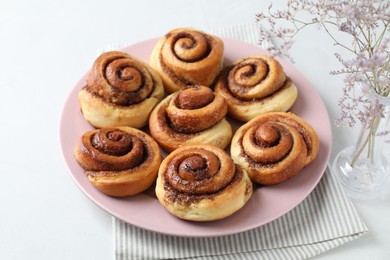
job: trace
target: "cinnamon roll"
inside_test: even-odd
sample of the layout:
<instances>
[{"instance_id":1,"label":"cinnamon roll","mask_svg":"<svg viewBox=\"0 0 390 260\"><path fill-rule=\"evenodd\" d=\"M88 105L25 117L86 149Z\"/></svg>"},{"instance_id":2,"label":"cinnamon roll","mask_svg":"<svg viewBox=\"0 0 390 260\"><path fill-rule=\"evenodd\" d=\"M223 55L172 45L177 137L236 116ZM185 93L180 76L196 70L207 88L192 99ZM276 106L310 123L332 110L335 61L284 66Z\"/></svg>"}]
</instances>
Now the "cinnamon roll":
<instances>
[{"instance_id":1,"label":"cinnamon roll","mask_svg":"<svg viewBox=\"0 0 390 260\"><path fill-rule=\"evenodd\" d=\"M191 145L179 148L167 156L162 162L160 167L156 184L156 194L159 201L169 212L178 217L183 219L195 221L211 221L225 218L231 215L243 207L252 195L252 183L244 170L239 166L234 164L232 159L224 150L212 145Z\"/></svg>"},{"instance_id":2,"label":"cinnamon roll","mask_svg":"<svg viewBox=\"0 0 390 260\"><path fill-rule=\"evenodd\" d=\"M297 89L292 80L286 76L282 67L278 61L271 57L264 55L259 55L241 59L237 61L223 70L215 86L215 92L223 96L226 100L228 104L228 115L240 121L246 122L252 119L259 114L270 112L284 112L289 110L296 100L298 93Z\"/></svg>"},{"instance_id":3,"label":"cinnamon roll","mask_svg":"<svg viewBox=\"0 0 390 260\"><path fill-rule=\"evenodd\" d=\"M164 91L161 79L158 74L148 65L126 53L114 51L104 53L97 58L88 76L86 86L80 91L78 96L82 112L87 121L92 125L98 128L121 126L128 126L138 128L142 128L147 124L149 115L153 108L163 97Z\"/></svg>"},{"instance_id":4,"label":"cinnamon roll","mask_svg":"<svg viewBox=\"0 0 390 260\"><path fill-rule=\"evenodd\" d=\"M319 140L314 128L301 118L290 112L276 112L272 113L268 113L258 116L242 126L237 130L232 140L231 149L231 155L234 161L247 171L251 180L257 183L265 185L271 185L280 183L294 176L317 157L319 146Z\"/></svg>"},{"instance_id":5,"label":"cinnamon roll","mask_svg":"<svg viewBox=\"0 0 390 260\"><path fill-rule=\"evenodd\" d=\"M232 135L232 129L225 117L227 110L227 104L223 97L214 94L210 88L197 85L188 87L170 95L160 102L152 112L149 119L149 127L151 135L159 144L163 149L170 152L182 146L190 144L212 144L224 149L230 142Z\"/></svg>"},{"instance_id":6,"label":"cinnamon roll","mask_svg":"<svg viewBox=\"0 0 390 260\"><path fill-rule=\"evenodd\" d=\"M80 166L84 169L89 181L98 189L105 194L116 197L121 197L133 195L142 192L151 186L157 177L158 170L161 160L160 150L156 142L149 136L141 131L134 128L126 127L118 127L114 128L105 128L89 131L83 134L80 142L75 149L75 157Z\"/></svg>"},{"instance_id":7,"label":"cinnamon roll","mask_svg":"<svg viewBox=\"0 0 390 260\"><path fill-rule=\"evenodd\" d=\"M215 36L205 33L201 31L189 28L178 28L169 32L158 41L151 55L150 66L158 71L163 81L165 89L168 93L172 93L189 85L198 84L210 87L214 82L222 67L224 47L222 40Z\"/></svg>"}]
</instances>

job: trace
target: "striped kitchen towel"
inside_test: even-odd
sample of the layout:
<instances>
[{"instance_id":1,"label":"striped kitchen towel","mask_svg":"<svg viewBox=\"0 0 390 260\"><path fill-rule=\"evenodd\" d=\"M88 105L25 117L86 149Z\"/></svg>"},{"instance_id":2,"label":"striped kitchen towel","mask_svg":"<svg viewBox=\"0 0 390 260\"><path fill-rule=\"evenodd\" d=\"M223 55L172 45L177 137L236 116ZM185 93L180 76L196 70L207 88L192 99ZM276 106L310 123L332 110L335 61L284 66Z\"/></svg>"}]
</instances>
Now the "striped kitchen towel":
<instances>
[{"instance_id":1,"label":"striped kitchen towel","mask_svg":"<svg viewBox=\"0 0 390 260\"><path fill-rule=\"evenodd\" d=\"M133 226L113 217L115 256L117 260L138 259L278 259L307 259L355 239L367 232L367 228L357 213L353 205L329 170L326 170L320 182L311 194L295 208L283 216L263 226L251 230L236 234L218 237L195 238L170 236L149 231ZM212 33L224 37L233 38L256 44L258 37L258 29L257 24L251 25L241 25L212 31Z\"/></svg>"},{"instance_id":2,"label":"striped kitchen towel","mask_svg":"<svg viewBox=\"0 0 390 260\"><path fill-rule=\"evenodd\" d=\"M115 255L117 260L138 259L249 259L307 259L355 239L367 232L367 228L357 213L353 205L331 173L327 170L317 187L306 199L293 210L272 222L260 227L244 232L227 236L199 238L177 237L155 233L128 224L113 217L113 222L115 238Z\"/></svg>"}]
</instances>

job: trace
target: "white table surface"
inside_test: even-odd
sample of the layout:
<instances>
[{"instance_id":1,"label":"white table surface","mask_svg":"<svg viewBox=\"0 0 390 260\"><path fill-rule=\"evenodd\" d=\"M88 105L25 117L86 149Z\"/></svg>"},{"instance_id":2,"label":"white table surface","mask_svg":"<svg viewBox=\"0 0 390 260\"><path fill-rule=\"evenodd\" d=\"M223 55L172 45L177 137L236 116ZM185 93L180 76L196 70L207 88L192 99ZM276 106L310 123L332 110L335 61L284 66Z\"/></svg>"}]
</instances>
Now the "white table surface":
<instances>
[{"instance_id":1,"label":"white table surface","mask_svg":"<svg viewBox=\"0 0 390 260\"><path fill-rule=\"evenodd\" d=\"M90 67L99 51L113 44L127 45L153 37L159 37L173 28L189 26L205 30L255 21L255 13L268 6L270 1L253 0L247 1L212 1L208 0L194 1L111 1L104 4L93 1L9 1L1 0L0 5L0 117L0 173L2 177L0 193L0 259L114 259L113 242L113 232L110 215L98 207L81 192L68 173L60 153L58 139L58 126L62 106L68 94L78 80ZM295 66L304 74L321 95L332 119L338 116L337 101L341 94L342 78L329 75L329 71L340 67L333 54L336 50L324 32L312 29L301 34L292 52L296 62ZM380 199L373 202L354 201L358 211L370 230L364 237L321 255L316 259L386 259L390 254L390 193L386 192ZM352 143L357 129L337 128L332 125L334 137L331 161L340 149Z\"/></svg>"}]
</instances>

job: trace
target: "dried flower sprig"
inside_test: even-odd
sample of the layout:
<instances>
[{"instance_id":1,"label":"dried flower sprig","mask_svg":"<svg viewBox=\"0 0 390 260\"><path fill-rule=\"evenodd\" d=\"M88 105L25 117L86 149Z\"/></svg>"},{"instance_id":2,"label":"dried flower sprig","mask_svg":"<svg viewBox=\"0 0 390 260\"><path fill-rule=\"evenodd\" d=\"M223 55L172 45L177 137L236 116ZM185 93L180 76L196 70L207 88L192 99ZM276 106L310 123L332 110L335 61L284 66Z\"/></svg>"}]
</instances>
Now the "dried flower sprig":
<instances>
[{"instance_id":1,"label":"dried flower sprig","mask_svg":"<svg viewBox=\"0 0 390 260\"><path fill-rule=\"evenodd\" d=\"M348 0L343 1L335 0L322 0L318 1L302 0L288 0L286 10L274 10L271 3L267 12L256 13L256 20L264 26L260 30L260 44L267 49L271 55L279 56L293 60L289 52L294 43L294 37L308 26L314 25L325 30L336 46L346 49L354 57L347 60L343 59L341 54L335 52L335 57L343 65L342 69L331 71L332 75L344 74L345 85L343 91L343 95L338 103L341 111L340 117L335 121L339 125L346 125L351 126L355 125L357 119L367 126L371 125L377 113L382 113L380 104L374 104L364 95L373 90L378 94L385 97L389 96L390 90L390 56L389 49L390 39L389 35L390 29L390 5L389 1L373 0ZM351 36L348 44L339 40L337 36L341 32ZM359 82L362 87L362 95L356 95L354 88Z\"/></svg>"},{"instance_id":2,"label":"dried flower sprig","mask_svg":"<svg viewBox=\"0 0 390 260\"><path fill-rule=\"evenodd\" d=\"M357 147L357 152L352 160L351 165L353 166L365 147L368 147L368 159L372 156L376 136L390 136L390 128L378 132L378 125L386 112L383 103L379 100L390 99L390 53L389 49L390 41L390 2L379 0L321 0L317 1L307 0L288 0L286 10L273 10L272 3L266 12L256 13L256 19L261 25L259 43L268 50L271 55L287 58L294 62L289 52L294 43L294 37L308 26L315 25L326 32L332 40L335 46L343 48L349 59L344 59L340 53L335 53L335 57L342 65L342 69L330 71L332 75L344 75L343 95L338 102L340 109L340 116L335 121L337 125L354 126L358 119L369 132L361 147ZM350 42L344 42L346 37L339 38L340 34L346 34ZM374 94L379 95L376 99L370 98ZM356 91L356 86L360 86L360 91ZM390 139L384 142L390 143Z\"/></svg>"}]
</instances>

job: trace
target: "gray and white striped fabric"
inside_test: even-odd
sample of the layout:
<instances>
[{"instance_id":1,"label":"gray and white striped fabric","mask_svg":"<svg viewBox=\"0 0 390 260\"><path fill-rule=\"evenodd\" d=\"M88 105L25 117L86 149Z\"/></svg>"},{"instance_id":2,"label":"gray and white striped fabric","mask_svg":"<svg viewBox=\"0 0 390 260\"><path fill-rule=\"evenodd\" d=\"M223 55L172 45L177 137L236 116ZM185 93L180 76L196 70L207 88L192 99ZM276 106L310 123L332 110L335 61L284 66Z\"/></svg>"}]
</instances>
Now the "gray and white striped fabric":
<instances>
[{"instance_id":1,"label":"gray and white striped fabric","mask_svg":"<svg viewBox=\"0 0 390 260\"><path fill-rule=\"evenodd\" d=\"M268 224L255 229L237 234L227 236L207 238L191 238L177 237L160 234L135 227L115 218L113 222L115 238L115 255L117 260L132 259L289 259L307 259L355 239L367 232L367 228L358 215L353 205L347 197L338 183L328 170L326 171L321 181L312 193L299 205L294 209L280 218Z\"/></svg>"},{"instance_id":2,"label":"gray and white striped fabric","mask_svg":"<svg viewBox=\"0 0 390 260\"><path fill-rule=\"evenodd\" d=\"M367 232L367 228L357 213L353 205L328 169L315 190L300 204L287 214L268 224L242 233L226 236L207 238L199 238L177 237L155 233L128 224L113 217L115 251L116 260L135 259L240 259L307 259L355 239ZM211 31L216 35L243 40L255 44L258 36L257 25L243 25Z\"/></svg>"}]
</instances>

